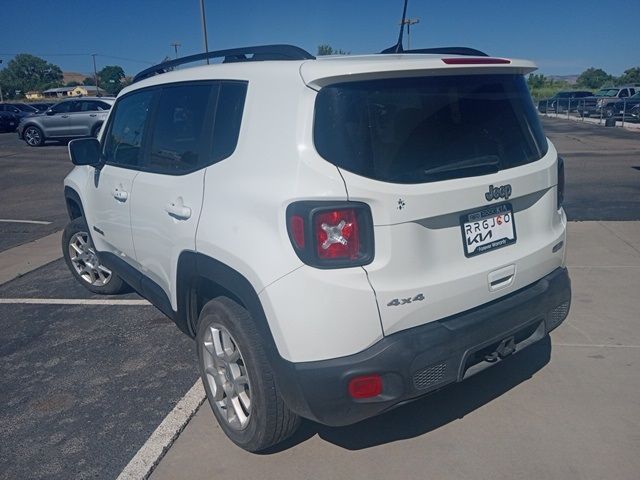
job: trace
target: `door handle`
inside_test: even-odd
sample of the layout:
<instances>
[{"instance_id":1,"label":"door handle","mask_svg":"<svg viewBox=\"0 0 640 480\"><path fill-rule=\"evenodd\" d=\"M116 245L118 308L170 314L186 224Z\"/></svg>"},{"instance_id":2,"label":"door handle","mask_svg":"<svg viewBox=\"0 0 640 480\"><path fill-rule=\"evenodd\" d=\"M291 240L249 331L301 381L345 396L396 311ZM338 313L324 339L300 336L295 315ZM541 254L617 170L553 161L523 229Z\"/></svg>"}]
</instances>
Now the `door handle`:
<instances>
[{"instance_id":1,"label":"door handle","mask_svg":"<svg viewBox=\"0 0 640 480\"><path fill-rule=\"evenodd\" d=\"M175 201L171 202L165 206L165 210L169 215L173 217L181 220L185 220L190 218L192 213L190 208L184 205L183 202L182 197L178 197Z\"/></svg>"},{"instance_id":2,"label":"door handle","mask_svg":"<svg viewBox=\"0 0 640 480\"><path fill-rule=\"evenodd\" d=\"M117 200L121 202L125 202L128 198L128 192L118 188L113 189L113 197Z\"/></svg>"},{"instance_id":3,"label":"door handle","mask_svg":"<svg viewBox=\"0 0 640 480\"><path fill-rule=\"evenodd\" d=\"M91 114L88 116L92 117L96 117L98 115L96 114Z\"/></svg>"},{"instance_id":4,"label":"door handle","mask_svg":"<svg viewBox=\"0 0 640 480\"><path fill-rule=\"evenodd\" d=\"M67 118L70 116L68 115L62 115L61 118Z\"/></svg>"}]
</instances>

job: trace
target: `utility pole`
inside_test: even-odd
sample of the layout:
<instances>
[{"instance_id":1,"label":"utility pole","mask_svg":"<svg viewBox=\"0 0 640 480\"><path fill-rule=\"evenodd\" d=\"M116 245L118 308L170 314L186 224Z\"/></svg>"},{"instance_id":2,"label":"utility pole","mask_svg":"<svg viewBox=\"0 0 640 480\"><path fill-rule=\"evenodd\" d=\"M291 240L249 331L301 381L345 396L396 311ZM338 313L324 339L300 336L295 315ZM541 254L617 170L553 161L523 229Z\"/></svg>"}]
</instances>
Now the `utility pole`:
<instances>
[{"instance_id":1,"label":"utility pole","mask_svg":"<svg viewBox=\"0 0 640 480\"><path fill-rule=\"evenodd\" d=\"M175 52L175 57L178 58L178 47L182 46L180 45L182 44L176 42L169 45L174 48Z\"/></svg>"},{"instance_id":2,"label":"utility pole","mask_svg":"<svg viewBox=\"0 0 640 480\"><path fill-rule=\"evenodd\" d=\"M415 19L408 18L404 20L404 22L400 21L400 25L404 24L407 25L407 32L408 46L408 50L411 50L410 35L410 28L411 26L420 22L420 19L417 18Z\"/></svg>"},{"instance_id":3,"label":"utility pole","mask_svg":"<svg viewBox=\"0 0 640 480\"><path fill-rule=\"evenodd\" d=\"M4 102L3 97L1 85L0 86L0 103L3 103ZM0 59L0 64L2 63L2 59Z\"/></svg>"},{"instance_id":4,"label":"utility pole","mask_svg":"<svg viewBox=\"0 0 640 480\"><path fill-rule=\"evenodd\" d=\"M99 82L97 73L96 62L96 58L95 58L97 54L91 54L92 58L93 56L94 77L96 85L96 96L100 96L99 91Z\"/></svg>"},{"instance_id":5,"label":"utility pole","mask_svg":"<svg viewBox=\"0 0 640 480\"><path fill-rule=\"evenodd\" d=\"M203 29L204 38L205 52L207 53L209 52L208 45L207 28L206 24L206 20L205 5L204 0L200 0L201 14ZM209 58L207 58L205 63L209 64Z\"/></svg>"}]
</instances>

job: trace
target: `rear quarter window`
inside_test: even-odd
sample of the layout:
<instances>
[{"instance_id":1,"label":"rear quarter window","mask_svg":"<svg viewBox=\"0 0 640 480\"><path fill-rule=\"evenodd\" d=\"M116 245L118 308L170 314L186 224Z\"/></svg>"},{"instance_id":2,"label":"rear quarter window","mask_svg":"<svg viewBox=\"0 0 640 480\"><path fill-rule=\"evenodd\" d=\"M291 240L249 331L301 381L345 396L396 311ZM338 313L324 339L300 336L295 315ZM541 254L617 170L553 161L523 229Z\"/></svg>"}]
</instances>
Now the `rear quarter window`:
<instances>
[{"instance_id":1,"label":"rear quarter window","mask_svg":"<svg viewBox=\"0 0 640 480\"><path fill-rule=\"evenodd\" d=\"M314 141L318 153L329 162L354 173L377 180L399 183L421 183L486 174L536 161L546 153L548 146L523 75L469 75L387 79L334 84L320 90L315 102Z\"/></svg>"}]
</instances>

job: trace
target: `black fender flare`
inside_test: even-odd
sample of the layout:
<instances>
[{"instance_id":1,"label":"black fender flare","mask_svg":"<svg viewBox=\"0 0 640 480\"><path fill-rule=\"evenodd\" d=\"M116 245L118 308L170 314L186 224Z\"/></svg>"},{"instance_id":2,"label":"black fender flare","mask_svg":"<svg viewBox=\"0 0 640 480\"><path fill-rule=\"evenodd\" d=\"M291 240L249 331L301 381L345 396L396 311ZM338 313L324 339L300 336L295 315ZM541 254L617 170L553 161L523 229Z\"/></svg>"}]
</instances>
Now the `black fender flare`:
<instances>
[{"instance_id":1,"label":"black fender flare","mask_svg":"<svg viewBox=\"0 0 640 480\"><path fill-rule=\"evenodd\" d=\"M65 186L64 189L65 204L66 204L68 214L70 219L72 220L77 217L75 217L71 207L70 200L74 202L79 207L80 211L82 217L86 218L82 201L79 194L72 188L68 186Z\"/></svg>"},{"instance_id":2,"label":"black fender flare","mask_svg":"<svg viewBox=\"0 0 640 480\"><path fill-rule=\"evenodd\" d=\"M303 416L308 416L309 408L300 387L293 364L281 356L278 350L258 294L249 280L239 272L227 265L213 258L198 252L186 251L181 253L178 261L177 278L177 298L178 308L174 320L179 328L194 338L196 325L192 325L194 320L192 306L194 301L190 297L199 279L206 279L222 287L236 297L248 311L262 339L269 364L274 373L276 385L286 404L295 412Z\"/></svg>"}]
</instances>

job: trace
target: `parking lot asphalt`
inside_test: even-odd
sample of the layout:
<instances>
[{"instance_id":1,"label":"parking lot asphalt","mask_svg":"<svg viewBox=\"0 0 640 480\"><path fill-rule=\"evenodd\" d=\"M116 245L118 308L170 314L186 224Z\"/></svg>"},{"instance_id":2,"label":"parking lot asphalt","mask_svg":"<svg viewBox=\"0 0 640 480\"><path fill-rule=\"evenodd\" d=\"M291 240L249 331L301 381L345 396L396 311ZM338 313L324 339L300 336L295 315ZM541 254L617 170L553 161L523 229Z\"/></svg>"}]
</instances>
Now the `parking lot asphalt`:
<instances>
[{"instance_id":1,"label":"parking lot asphalt","mask_svg":"<svg viewBox=\"0 0 640 480\"><path fill-rule=\"evenodd\" d=\"M224 478L228 476L280 480L313 479L347 479L564 480L638 480L640 469L640 374L640 308L637 300L640 282L640 222L574 222L569 224L568 259L574 297L568 319L549 337L468 380L380 416L347 427L329 428L306 421L292 440L262 455L249 454L232 444L217 425L208 404L203 404L151 475L151 480Z\"/></svg>"},{"instance_id":2,"label":"parking lot asphalt","mask_svg":"<svg viewBox=\"0 0 640 480\"><path fill-rule=\"evenodd\" d=\"M63 195L62 181L72 168L68 155L66 145L56 142L50 142L40 148L31 148L18 138L16 133L0 133L0 206L0 251L40 238L63 228L67 221L67 215ZM31 223L21 223L20 221L48 222L47 224ZM11 220L19 222L7 222Z\"/></svg>"},{"instance_id":3,"label":"parking lot asphalt","mask_svg":"<svg viewBox=\"0 0 640 480\"><path fill-rule=\"evenodd\" d=\"M631 132L626 130L579 123L568 120L542 117L542 121L546 133L565 160L566 180L566 191L564 207L569 220L585 221L590 220L640 220L640 132Z\"/></svg>"},{"instance_id":4,"label":"parking lot asphalt","mask_svg":"<svg viewBox=\"0 0 640 480\"><path fill-rule=\"evenodd\" d=\"M108 297L91 294L74 280L61 259L0 287L0 299L40 299L42 304L0 304L0 468L0 479L66 479L115 478L162 420L195 382L197 375L193 342L179 331L169 319L150 305L118 305L124 300L141 300L136 294ZM97 299L114 301L112 305L59 305L48 303L52 299L92 300Z\"/></svg>"}]
</instances>

